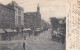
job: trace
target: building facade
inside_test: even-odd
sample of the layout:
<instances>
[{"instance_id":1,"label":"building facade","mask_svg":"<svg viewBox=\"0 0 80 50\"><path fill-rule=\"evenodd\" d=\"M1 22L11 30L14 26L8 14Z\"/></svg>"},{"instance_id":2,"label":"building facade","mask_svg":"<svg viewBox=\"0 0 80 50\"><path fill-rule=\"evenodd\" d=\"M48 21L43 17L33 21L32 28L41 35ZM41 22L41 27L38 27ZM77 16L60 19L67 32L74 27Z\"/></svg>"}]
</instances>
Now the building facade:
<instances>
[{"instance_id":1,"label":"building facade","mask_svg":"<svg viewBox=\"0 0 80 50\"><path fill-rule=\"evenodd\" d=\"M6 6L10 7L10 8L15 10L15 26L17 27L24 26L24 9L18 5L15 1L12 1L12 3L10 3Z\"/></svg>"},{"instance_id":2,"label":"building facade","mask_svg":"<svg viewBox=\"0 0 80 50\"><path fill-rule=\"evenodd\" d=\"M16 27L20 27L25 26L27 28L32 28L30 29L37 28L35 29L40 28L41 28L41 17L39 4L37 7L37 11L35 12L28 12L24 13L24 9L18 5L15 1L12 1L12 2L6 5L0 4L0 23L1 27L3 27L8 28L6 27L10 28L14 27L12 28Z\"/></svg>"},{"instance_id":3,"label":"building facade","mask_svg":"<svg viewBox=\"0 0 80 50\"><path fill-rule=\"evenodd\" d=\"M24 24L26 28L34 28L38 29L36 28L41 28L41 19L40 8L38 4L37 8L37 12L26 12L24 15L24 23L26 24Z\"/></svg>"},{"instance_id":4,"label":"building facade","mask_svg":"<svg viewBox=\"0 0 80 50\"><path fill-rule=\"evenodd\" d=\"M10 28L14 26L15 13L15 10L8 7L2 4L0 4L0 28Z\"/></svg>"}]
</instances>

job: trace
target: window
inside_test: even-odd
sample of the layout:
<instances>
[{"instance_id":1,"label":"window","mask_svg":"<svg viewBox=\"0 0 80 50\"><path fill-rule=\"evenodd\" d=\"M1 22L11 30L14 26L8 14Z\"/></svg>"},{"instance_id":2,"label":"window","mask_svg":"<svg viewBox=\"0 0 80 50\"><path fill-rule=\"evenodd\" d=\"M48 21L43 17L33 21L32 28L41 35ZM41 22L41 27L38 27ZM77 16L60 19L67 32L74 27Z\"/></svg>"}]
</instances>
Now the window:
<instances>
[{"instance_id":1,"label":"window","mask_svg":"<svg viewBox=\"0 0 80 50\"><path fill-rule=\"evenodd\" d=\"M0 7L0 15L2 13L2 9Z\"/></svg>"}]
</instances>

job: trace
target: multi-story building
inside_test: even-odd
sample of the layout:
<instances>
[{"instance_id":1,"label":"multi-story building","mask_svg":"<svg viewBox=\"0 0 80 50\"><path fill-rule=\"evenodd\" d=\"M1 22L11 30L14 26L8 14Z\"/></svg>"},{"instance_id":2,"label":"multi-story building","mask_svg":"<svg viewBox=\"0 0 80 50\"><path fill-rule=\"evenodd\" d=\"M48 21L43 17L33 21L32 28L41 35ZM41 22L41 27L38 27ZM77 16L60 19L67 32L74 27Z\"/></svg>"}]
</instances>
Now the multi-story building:
<instances>
[{"instance_id":1,"label":"multi-story building","mask_svg":"<svg viewBox=\"0 0 80 50\"><path fill-rule=\"evenodd\" d=\"M12 1L12 3L10 3L6 6L8 7L15 10L15 26L17 27L24 26L24 9L18 5L15 1Z\"/></svg>"},{"instance_id":2,"label":"multi-story building","mask_svg":"<svg viewBox=\"0 0 80 50\"><path fill-rule=\"evenodd\" d=\"M41 19L40 8L38 4L37 8L37 12L26 12L24 15L24 23L26 24L24 24L26 28L41 28Z\"/></svg>"},{"instance_id":3,"label":"multi-story building","mask_svg":"<svg viewBox=\"0 0 80 50\"><path fill-rule=\"evenodd\" d=\"M10 28L13 27L17 27L24 26L24 24L26 28L41 28L41 17L39 4L37 7L37 11L35 12L26 12L24 15L24 9L18 5L15 1L12 1L12 2L6 5L0 4L0 26L3 27L1 26L8 28L6 27Z\"/></svg>"},{"instance_id":4,"label":"multi-story building","mask_svg":"<svg viewBox=\"0 0 80 50\"><path fill-rule=\"evenodd\" d=\"M14 26L14 20L15 14L15 10L8 7L2 4L0 4L0 28L10 28Z\"/></svg>"}]
</instances>

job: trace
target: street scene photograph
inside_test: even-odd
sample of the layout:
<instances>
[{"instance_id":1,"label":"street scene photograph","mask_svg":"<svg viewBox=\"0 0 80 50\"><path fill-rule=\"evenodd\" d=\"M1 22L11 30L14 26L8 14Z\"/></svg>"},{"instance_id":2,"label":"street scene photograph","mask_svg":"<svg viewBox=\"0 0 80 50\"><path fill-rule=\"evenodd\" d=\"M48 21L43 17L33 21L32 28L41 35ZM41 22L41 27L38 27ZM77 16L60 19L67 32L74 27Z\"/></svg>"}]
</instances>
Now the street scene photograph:
<instances>
[{"instance_id":1,"label":"street scene photograph","mask_svg":"<svg viewBox=\"0 0 80 50\"><path fill-rule=\"evenodd\" d=\"M66 0L0 0L0 50L66 50Z\"/></svg>"}]
</instances>

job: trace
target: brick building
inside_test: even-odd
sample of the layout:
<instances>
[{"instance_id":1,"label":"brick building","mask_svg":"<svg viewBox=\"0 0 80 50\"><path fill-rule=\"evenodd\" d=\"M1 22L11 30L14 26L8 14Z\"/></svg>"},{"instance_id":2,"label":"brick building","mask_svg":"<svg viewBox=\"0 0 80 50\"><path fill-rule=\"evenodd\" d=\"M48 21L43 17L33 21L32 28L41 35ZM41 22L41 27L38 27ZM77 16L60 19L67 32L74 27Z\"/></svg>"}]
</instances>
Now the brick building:
<instances>
[{"instance_id":1,"label":"brick building","mask_svg":"<svg viewBox=\"0 0 80 50\"><path fill-rule=\"evenodd\" d=\"M35 12L26 12L24 15L24 23L26 24L24 24L26 28L36 28L36 29L41 27L41 19L40 8L38 4L37 9L37 11Z\"/></svg>"},{"instance_id":2,"label":"brick building","mask_svg":"<svg viewBox=\"0 0 80 50\"><path fill-rule=\"evenodd\" d=\"M15 11L15 10L8 7L6 5L0 4L0 28L10 28L14 26L14 21L15 17L14 19Z\"/></svg>"},{"instance_id":3,"label":"brick building","mask_svg":"<svg viewBox=\"0 0 80 50\"><path fill-rule=\"evenodd\" d=\"M13 1L6 6L8 7L15 10L15 26L17 27L24 26L24 9L18 5L15 1Z\"/></svg>"}]
</instances>

